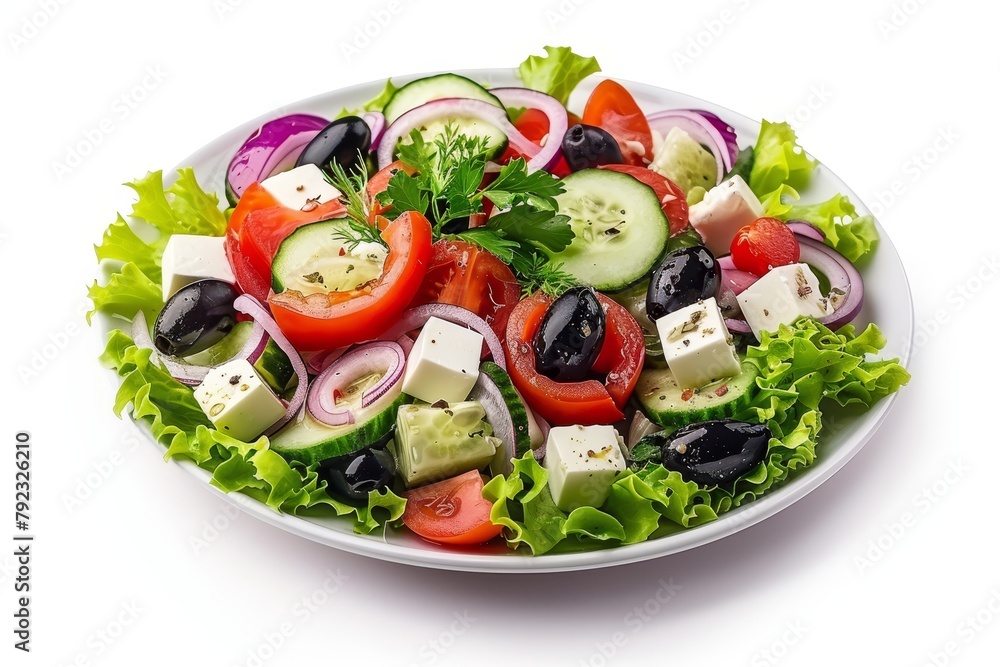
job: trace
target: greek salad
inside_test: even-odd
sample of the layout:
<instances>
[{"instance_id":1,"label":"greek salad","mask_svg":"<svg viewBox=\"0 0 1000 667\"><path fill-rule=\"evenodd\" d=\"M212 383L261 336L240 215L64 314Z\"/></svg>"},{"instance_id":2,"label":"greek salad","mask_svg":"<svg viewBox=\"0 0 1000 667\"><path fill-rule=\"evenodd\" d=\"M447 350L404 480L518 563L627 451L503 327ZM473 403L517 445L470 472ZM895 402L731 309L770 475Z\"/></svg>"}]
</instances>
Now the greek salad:
<instances>
[{"instance_id":1,"label":"greek salad","mask_svg":"<svg viewBox=\"0 0 1000 667\"><path fill-rule=\"evenodd\" d=\"M856 265L877 249L877 227L842 195L802 204L816 163L799 147L788 124L763 122L758 137L738 136L725 119L703 109L642 109L624 84L600 79L582 108L566 108L579 81L600 76L597 60L550 46L519 67L520 87L489 88L458 74L441 74L387 87L363 108L323 117L297 113L266 121L233 150L225 176L226 207L197 181L211 177L183 167L168 186L158 171L129 184L138 196L128 221L119 215L95 251L111 267L110 280L89 287L95 311L128 323L110 333L102 360L123 378L113 409L145 421L170 458L186 458L211 472L214 486L252 496L278 512L349 515L360 534L388 525L458 549L495 541L533 555L635 543L708 522L786 482L816 459L824 413L869 408L910 379L898 362L875 357L887 342L876 325L854 328L866 290Z\"/></svg>"}]
</instances>

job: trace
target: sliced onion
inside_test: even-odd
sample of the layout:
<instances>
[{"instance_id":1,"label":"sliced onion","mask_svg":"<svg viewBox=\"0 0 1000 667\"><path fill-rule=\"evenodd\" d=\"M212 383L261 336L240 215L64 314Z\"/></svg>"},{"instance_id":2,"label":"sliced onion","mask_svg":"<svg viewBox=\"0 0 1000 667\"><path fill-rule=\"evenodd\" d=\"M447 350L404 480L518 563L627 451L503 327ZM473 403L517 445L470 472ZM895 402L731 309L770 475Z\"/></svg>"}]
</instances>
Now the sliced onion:
<instances>
[{"instance_id":1,"label":"sliced onion","mask_svg":"<svg viewBox=\"0 0 1000 667\"><path fill-rule=\"evenodd\" d=\"M820 242L824 242L826 237L825 233L820 229L807 221L801 220L791 220L786 223L786 226L798 235L813 239Z\"/></svg>"},{"instance_id":2,"label":"sliced onion","mask_svg":"<svg viewBox=\"0 0 1000 667\"><path fill-rule=\"evenodd\" d=\"M760 279L759 277L748 272L733 268L722 268L719 293L730 292L734 295L738 295Z\"/></svg>"},{"instance_id":3,"label":"sliced onion","mask_svg":"<svg viewBox=\"0 0 1000 667\"><path fill-rule=\"evenodd\" d=\"M511 461L516 455L516 429L511 415L498 385L485 373L481 372L474 386L469 395L469 400L477 401L482 405L486 414L486 420L493 429L494 435L502 441L504 449L502 469L493 473L510 474L513 470Z\"/></svg>"},{"instance_id":4,"label":"sliced onion","mask_svg":"<svg viewBox=\"0 0 1000 667\"><path fill-rule=\"evenodd\" d=\"M511 145L523 155L533 159L542 149L528 139L510 122L504 109L484 101L465 98L446 98L428 102L404 113L388 126L381 140L377 153L379 170L392 162L397 144L400 139L409 135L411 131L437 120L460 117L470 117L494 125L506 134Z\"/></svg>"},{"instance_id":5,"label":"sliced onion","mask_svg":"<svg viewBox=\"0 0 1000 667\"><path fill-rule=\"evenodd\" d=\"M629 428L628 436L626 442L627 448L630 453L636 443L644 437L651 434L663 430L662 427L649 420L642 410L636 410Z\"/></svg>"},{"instance_id":6,"label":"sliced onion","mask_svg":"<svg viewBox=\"0 0 1000 667\"><path fill-rule=\"evenodd\" d=\"M727 328L731 333L750 334L752 331L748 323L744 320L732 318L726 318L724 321Z\"/></svg>"},{"instance_id":7,"label":"sliced onion","mask_svg":"<svg viewBox=\"0 0 1000 667\"><path fill-rule=\"evenodd\" d=\"M730 125L713 113L705 110L697 109L691 109L691 111L700 115L713 125L723 138L726 143L730 157L731 165L736 161L738 157L739 149L736 132Z\"/></svg>"},{"instance_id":8,"label":"sliced onion","mask_svg":"<svg viewBox=\"0 0 1000 667\"><path fill-rule=\"evenodd\" d=\"M269 121L264 124L241 145L230 162L227 170L226 187L228 193L238 199L249 185L265 179L281 166L295 160L303 148L330 122L320 117L302 114L293 114Z\"/></svg>"},{"instance_id":9,"label":"sliced onion","mask_svg":"<svg viewBox=\"0 0 1000 667\"><path fill-rule=\"evenodd\" d=\"M371 150L377 150L378 146L386 128L386 120L384 115L380 112L366 112L362 114L363 120L368 124L371 136L370 147Z\"/></svg>"},{"instance_id":10,"label":"sliced onion","mask_svg":"<svg viewBox=\"0 0 1000 667\"><path fill-rule=\"evenodd\" d=\"M341 392L358 379L376 373L383 373L382 378L376 384L365 391L362 396L361 407L367 407L383 396L401 381L405 362L404 352L397 343L389 341L372 341L358 346L346 353L325 369L313 382L307 400L307 409L314 418L327 425L336 426L355 423L354 410L335 404L336 393Z\"/></svg>"},{"instance_id":11,"label":"sliced onion","mask_svg":"<svg viewBox=\"0 0 1000 667\"><path fill-rule=\"evenodd\" d=\"M543 461L546 451L548 434L551 429L549 422L542 417L536 412L529 408L531 415L536 422L542 434L542 444L533 450L533 456L538 461Z\"/></svg>"},{"instance_id":12,"label":"sliced onion","mask_svg":"<svg viewBox=\"0 0 1000 667\"><path fill-rule=\"evenodd\" d=\"M394 341L400 346L404 353L404 355L408 357L413 347L414 343L413 339L406 335L402 335Z\"/></svg>"},{"instance_id":13,"label":"sliced onion","mask_svg":"<svg viewBox=\"0 0 1000 667\"><path fill-rule=\"evenodd\" d=\"M185 385L194 386L201 384L211 369L236 359L246 359L251 365L259 359L268 341L268 337L264 329L254 322L250 335L244 345L231 356L212 366L198 365L189 363L179 358L163 354L156 350L151 338L147 321L143 313L139 311L133 320L131 331L133 340L139 348L153 350L153 354L174 378Z\"/></svg>"},{"instance_id":14,"label":"sliced onion","mask_svg":"<svg viewBox=\"0 0 1000 667\"><path fill-rule=\"evenodd\" d=\"M822 324L834 330L856 318L863 306L864 290L863 278L853 264L837 251L821 242L796 234L800 244L800 261L810 265L824 274L830 283L831 290L844 292L841 302L836 305L833 312L819 320Z\"/></svg>"},{"instance_id":15,"label":"sliced onion","mask_svg":"<svg viewBox=\"0 0 1000 667\"><path fill-rule=\"evenodd\" d=\"M717 166L717 184L723 180L725 174L732 169L733 161L730 156L730 152L726 139L712 123L698 112L687 110L668 110L650 114L646 119L652 129L666 136L672 128L676 127L688 133L695 141L707 147L715 158Z\"/></svg>"},{"instance_id":16,"label":"sliced onion","mask_svg":"<svg viewBox=\"0 0 1000 667\"><path fill-rule=\"evenodd\" d=\"M439 303L430 303L409 309L405 311L395 325L380 336L380 340L394 340L408 332L421 327L433 316L453 323L463 325L481 334L494 362L506 371L506 361L500 341L496 334L484 320L474 313L464 308L455 305Z\"/></svg>"},{"instance_id":17,"label":"sliced onion","mask_svg":"<svg viewBox=\"0 0 1000 667\"><path fill-rule=\"evenodd\" d=\"M508 108L536 108L547 116L549 123L548 133L541 151L527 163L528 171L549 170L556 164L562 155L562 142L568 127L568 115L565 107L559 101L547 94L521 87L490 88L490 93L494 95Z\"/></svg>"},{"instance_id":18,"label":"sliced onion","mask_svg":"<svg viewBox=\"0 0 1000 667\"><path fill-rule=\"evenodd\" d=\"M308 387L308 376L304 362L295 347L290 343L271 316L266 307L254 297L247 294L242 294L233 302L236 310L250 316L257 325L261 326L276 344L288 357L293 367L298 382L292 398L286 405L286 414L266 431L264 435L270 435L277 431L296 415L304 402Z\"/></svg>"},{"instance_id":19,"label":"sliced onion","mask_svg":"<svg viewBox=\"0 0 1000 667\"><path fill-rule=\"evenodd\" d=\"M318 375L350 349L350 346L344 346L330 350L317 351L304 354L304 361L309 372L314 375Z\"/></svg>"}]
</instances>

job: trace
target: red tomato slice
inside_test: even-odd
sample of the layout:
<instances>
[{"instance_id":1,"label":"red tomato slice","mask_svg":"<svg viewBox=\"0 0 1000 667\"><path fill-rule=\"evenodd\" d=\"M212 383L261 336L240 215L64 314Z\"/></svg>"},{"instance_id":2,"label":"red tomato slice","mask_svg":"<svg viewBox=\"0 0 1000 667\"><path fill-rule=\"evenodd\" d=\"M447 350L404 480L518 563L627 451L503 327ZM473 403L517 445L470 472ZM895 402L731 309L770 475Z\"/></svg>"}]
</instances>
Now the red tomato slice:
<instances>
[{"instance_id":1,"label":"red tomato slice","mask_svg":"<svg viewBox=\"0 0 1000 667\"><path fill-rule=\"evenodd\" d=\"M423 281L411 305L415 306L433 302L457 305L475 313L484 319L502 340L510 314L520 298L521 288L510 268L494 255L472 244L461 241L442 239L433 244L432 257Z\"/></svg>"},{"instance_id":2,"label":"red tomato slice","mask_svg":"<svg viewBox=\"0 0 1000 667\"><path fill-rule=\"evenodd\" d=\"M475 470L434 484L417 488L403 493L408 502L401 520L408 528L425 539L438 543L462 545L472 545L484 543L500 534L502 526L493 524L490 520L491 503L482 496L483 480L479 472Z\"/></svg>"},{"instance_id":3,"label":"red tomato slice","mask_svg":"<svg viewBox=\"0 0 1000 667\"><path fill-rule=\"evenodd\" d=\"M519 303L512 313L507 328L505 342L511 379L526 401L536 412L554 425L586 425L614 423L624 417L622 409L634 388L643 365L645 350L641 328L627 311L602 295L598 294L607 316L605 341L593 367L595 372L608 374L604 384L596 380L577 382L557 382L537 372L532 342L547 309L554 299L539 292Z\"/></svg>"},{"instance_id":4,"label":"red tomato slice","mask_svg":"<svg viewBox=\"0 0 1000 667\"><path fill-rule=\"evenodd\" d=\"M387 225L382 235L389 248L382 275L379 279L355 290L305 296L292 289L270 297L269 302L275 320L292 344L300 351L332 349L375 338L396 321L412 299L422 283L431 255L432 230L429 222L422 214L410 211Z\"/></svg>"},{"instance_id":5,"label":"red tomato slice","mask_svg":"<svg viewBox=\"0 0 1000 667\"><path fill-rule=\"evenodd\" d=\"M661 202L661 207L669 222L671 236L680 233L689 227L689 209L684 192L672 181L647 167L640 167L632 165L625 165L614 164L610 165L601 165L600 168L628 174L652 188Z\"/></svg>"},{"instance_id":6,"label":"red tomato slice","mask_svg":"<svg viewBox=\"0 0 1000 667\"><path fill-rule=\"evenodd\" d=\"M611 80L604 80L596 87L587 101L582 119L583 123L599 127L611 134L618 143L626 163L637 166L644 166L649 164L653 156L652 134L645 116L632 96L621 84Z\"/></svg>"},{"instance_id":7,"label":"red tomato slice","mask_svg":"<svg viewBox=\"0 0 1000 667\"><path fill-rule=\"evenodd\" d=\"M366 188L366 193L373 200L372 209L370 218L372 222L378 221L380 216L388 207L379 205L376 199L378 194L386 190L389 181L397 172L402 171L412 175L415 171L414 169L402 162L397 160L388 165L369 178ZM385 218L381 218L382 225L389 223Z\"/></svg>"},{"instance_id":8,"label":"red tomato slice","mask_svg":"<svg viewBox=\"0 0 1000 667\"><path fill-rule=\"evenodd\" d=\"M732 242L731 251L733 262L737 269L762 277L772 268L797 263L800 256L800 246L794 234L783 221L773 218L762 217L741 228Z\"/></svg>"}]
</instances>

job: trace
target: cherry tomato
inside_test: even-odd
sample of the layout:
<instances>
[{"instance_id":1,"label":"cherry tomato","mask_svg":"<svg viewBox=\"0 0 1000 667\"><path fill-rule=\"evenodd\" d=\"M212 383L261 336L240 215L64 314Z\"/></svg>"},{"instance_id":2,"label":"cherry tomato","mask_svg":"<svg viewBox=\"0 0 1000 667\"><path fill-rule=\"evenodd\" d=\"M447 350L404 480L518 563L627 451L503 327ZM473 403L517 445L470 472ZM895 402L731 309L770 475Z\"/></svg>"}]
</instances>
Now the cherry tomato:
<instances>
[{"instance_id":1,"label":"cherry tomato","mask_svg":"<svg viewBox=\"0 0 1000 667\"><path fill-rule=\"evenodd\" d=\"M661 207L669 221L671 237L689 228L689 209L685 195L681 188L664 176L646 167L639 167L632 165L612 165L601 165L600 168L628 174L652 188L661 202Z\"/></svg>"},{"instance_id":2,"label":"cherry tomato","mask_svg":"<svg viewBox=\"0 0 1000 667\"><path fill-rule=\"evenodd\" d=\"M389 247L382 274L378 279L354 290L304 296L299 291L291 290L271 296L268 301L277 324L296 348L301 351L332 349L375 338L396 321L415 295L423 280L431 255L431 225L422 214L410 211L388 224L381 235Z\"/></svg>"},{"instance_id":3,"label":"cherry tomato","mask_svg":"<svg viewBox=\"0 0 1000 667\"><path fill-rule=\"evenodd\" d=\"M549 132L549 120L545 113L538 109L532 108L527 108L520 115L514 123L515 127L528 139L539 145ZM555 175L561 178L567 175L571 172L563 157L556 164L550 171ZM515 149L508 146L500 161L504 164L512 160L523 156ZM569 113L569 128L580 122L579 118Z\"/></svg>"},{"instance_id":4,"label":"cherry tomato","mask_svg":"<svg viewBox=\"0 0 1000 667\"><path fill-rule=\"evenodd\" d=\"M500 534L502 526L491 523L490 514L493 505L482 496L483 480L479 472L475 470L434 484L417 488L403 493L408 502L401 520L408 528L425 539L438 543L462 545L472 545L484 543Z\"/></svg>"},{"instance_id":5,"label":"cherry tomato","mask_svg":"<svg viewBox=\"0 0 1000 667\"><path fill-rule=\"evenodd\" d=\"M598 298L605 310L607 323L604 343L593 366L594 373L606 374L606 381L557 382L537 372L532 342L547 309L554 299L546 294L539 292L519 302L511 314L504 340L508 359L508 371L514 384L531 408L554 425L587 425L612 423L623 419L622 409L634 388L643 365L645 352L642 330L633 317L622 307L598 293Z\"/></svg>"},{"instance_id":6,"label":"cherry tomato","mask_svg":"<svg viewBox=\"0 0 1000 667\"><path fill-rule=\"evenodd\" d=\"M611 80L606 80L598 84L587 101L582 119L583 123L600 127L609 133L617 140L626 164L645 166L651 162L653 154L652 134L645 116L632 96L621 84Z\"/></svg>"},{"instance_id":7,"label":"cherry tomato","mask_svg":"<svg viewBox=\"0 0 1000 667\"><path fill-rule=\"evenodd\" d=\"M502 340L505 334L507 322L511 312L520 299L521 288L510 268L494 255L470 243L448 239L443 239L434 243L430 262L422 283L411 305L415 306L433 302L457 305L475 313L484 319Z\"/></svg>"},{"instance_id":8,"label":"cherry tomato","mask_svg":"<svg viewBox=\"0 0 1000 667\"><path fill-rule=\"evenodd\" d=\"M761 277L774 267L797 263L800 256L800 246L794 234L783 221L773 218L762 217L743 227L737 232L730 249L734 265L738 269Z\"/></svg>"}]
</instances>

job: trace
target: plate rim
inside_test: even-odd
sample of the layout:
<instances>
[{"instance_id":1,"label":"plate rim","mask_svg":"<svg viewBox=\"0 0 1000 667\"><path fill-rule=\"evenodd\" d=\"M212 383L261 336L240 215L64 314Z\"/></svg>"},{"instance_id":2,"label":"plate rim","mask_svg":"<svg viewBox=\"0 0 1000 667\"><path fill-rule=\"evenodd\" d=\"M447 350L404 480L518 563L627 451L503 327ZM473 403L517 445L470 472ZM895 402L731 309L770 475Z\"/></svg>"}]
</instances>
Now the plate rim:
<instances>
[{"instance_id":1,"label":"plate rim","mask_svg":"<svg viewBox=\"0 0 1000 667\"><path fill-rule=\"evenodd\" d=\"M188 460L170 460L201 481L213 494L259 520L297 536L350 553L396 563L436 569L499 574L521 574L575 571L629 564L680 553L731 536L777 514L821 486L849 462L877 434L899 396L898 391L881 400L860 418L868 422L866 430L779 488L708 523L640 543L586 551L533 556L526 553L478 554L395 544L369 536L335 530L297 515L278 513L250 497L240 493L228 493L209 483L212 474ZM264 121L338 98L371 97L386 85L383 78L324 92L272 109L225 132L188 155L168 176L168 182L176 177L176 169L201 161L218 162L227 146L236 147ZM911 286L900 255L880 222L874 221L881 237L876 252L902 280L905 295L907 315L899 357L904 367L912 356L915 315ZM761 122L715 103L667 88L618 77L591 75L574 92L571 102L605 78L612 78L630 90L683 99L746 125L759 126ZM446 71L475 79L499 76L517 80L513 68L482 68ZM862 213L871 213L854 190L820 160L819 164L840 186ZM129 413L127 420L146 442L163 451L145 424L140 425ZM224 191L217 184L218 173L199 175L199 180L225 201ZM406 82L444 72L430 72L392 76L392 81ZM115 319L99 314L102 334L114 327Z\"/></svg>"}]
</instances>

